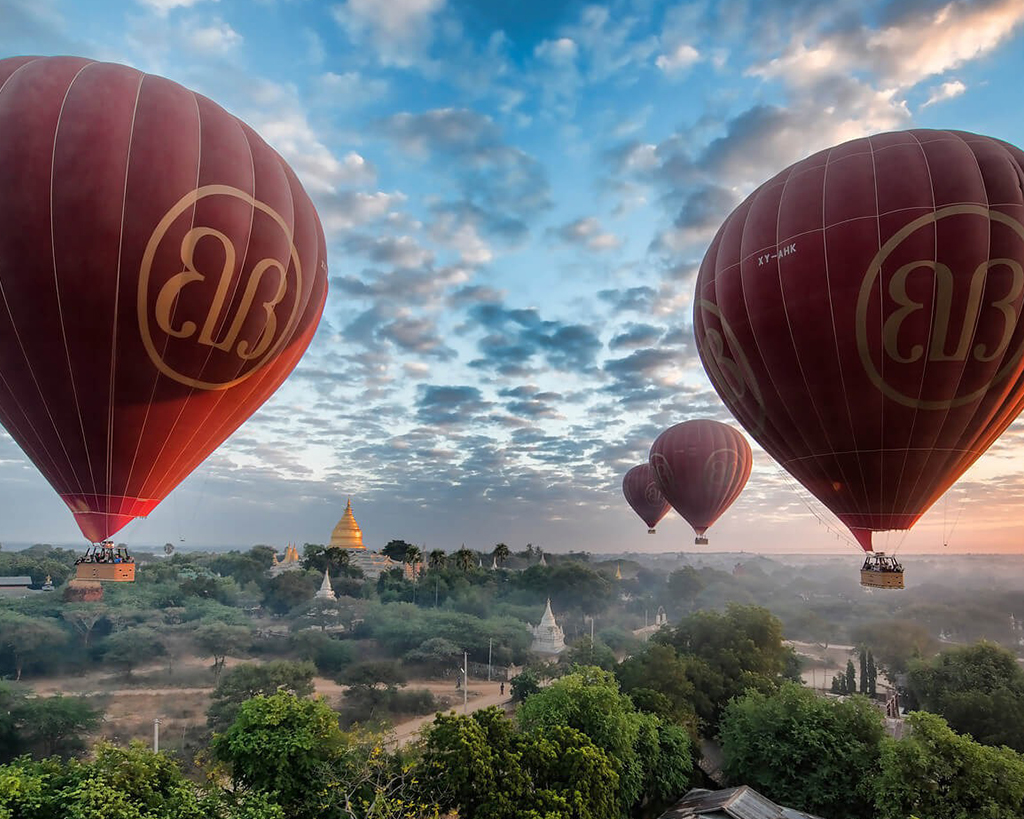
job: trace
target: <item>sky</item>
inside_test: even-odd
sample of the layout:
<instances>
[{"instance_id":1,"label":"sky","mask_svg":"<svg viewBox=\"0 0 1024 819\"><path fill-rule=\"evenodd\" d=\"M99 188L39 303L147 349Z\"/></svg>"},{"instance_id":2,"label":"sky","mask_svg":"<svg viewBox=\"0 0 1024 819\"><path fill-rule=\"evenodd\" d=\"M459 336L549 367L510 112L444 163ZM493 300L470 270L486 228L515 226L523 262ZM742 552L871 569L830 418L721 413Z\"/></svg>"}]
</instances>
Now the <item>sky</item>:
<instances>
[{"instance_id":1,"label":"sky","mask_svg":"<svg viewBox=\"0 0 1024 819\"><path fill-rule=\"evenodd\" d=\"M325 543L349 496L370 548L399 538L433 549L539 546L548 551L693 551L692 531L672 512L652 538L621 498L621 478L665 427L695 417L732 421L704 373L694 348L691 313L694 278L707 245L725 216L762 181L816 150L879 131L925 126L975 131L1024 146L1024 2L1017 0L701 0L697 2L521 0L0 0L0 56L70 54L126 64L167 77L209 97L254 127L295 169L316 204L328 238L330 294L316 337L288 383L147 518L133 523L116 538L132 544L231 545ZM1017 422L911 532L876 537L876 547L902 553L1021 551L1024 422ZM754 445L754 470L744 493L711 530L709 550L824 553L855 560L853 541L830 514ZM0 428L0 542L83 544L72 515Z\"/></svg>"}]
</instances>

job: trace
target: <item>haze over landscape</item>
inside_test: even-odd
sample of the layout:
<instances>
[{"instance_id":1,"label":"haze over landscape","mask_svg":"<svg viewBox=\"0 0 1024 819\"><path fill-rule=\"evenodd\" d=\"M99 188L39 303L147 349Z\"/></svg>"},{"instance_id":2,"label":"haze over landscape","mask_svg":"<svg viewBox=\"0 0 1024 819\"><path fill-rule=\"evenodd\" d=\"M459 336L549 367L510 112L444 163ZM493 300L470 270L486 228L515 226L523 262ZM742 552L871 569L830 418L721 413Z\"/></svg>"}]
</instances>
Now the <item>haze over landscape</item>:
<instances>
[{"instance_id":1,"label":"haze over landscape","mask_svg":"<svg viewBox=\"0 0 1024 819\"><path fill-rule=\"evenodd\" d=\"M1024 144L1016 84L1024 73L1024 5L1019 0L887 2L552 3L501 4L454 0L319 3L308 0L139 0L135 2L0 0L0 54L82 54L161 74L207 95L250 124L291 163L315 202L327 233L331 288L323 320L308 353L283 388L150 516L117 535L128 543L208 546L325 542L350 496L369 545L400 538L431 548L491 548L499 539L519 550L528 542L552 551L677 551L691 548L691 529L672 514L650 538L622 500L619 481L664 427L703 416L734 423L705 376L694 349L691 313L694 275L709 241L728 212L767 177L812 152L853 137L906 127L956 128ZM885 551L1016 552L1024 462L1016 452L1024 427L1018 421L909 534L876 542ZM809 498L754 444L754 471L743 495L710 532L712 551L816 552L849 559L851 539ZM0 432L0 542L82 544L65 506L5 432Z\"/></svg>"}]
</instances>

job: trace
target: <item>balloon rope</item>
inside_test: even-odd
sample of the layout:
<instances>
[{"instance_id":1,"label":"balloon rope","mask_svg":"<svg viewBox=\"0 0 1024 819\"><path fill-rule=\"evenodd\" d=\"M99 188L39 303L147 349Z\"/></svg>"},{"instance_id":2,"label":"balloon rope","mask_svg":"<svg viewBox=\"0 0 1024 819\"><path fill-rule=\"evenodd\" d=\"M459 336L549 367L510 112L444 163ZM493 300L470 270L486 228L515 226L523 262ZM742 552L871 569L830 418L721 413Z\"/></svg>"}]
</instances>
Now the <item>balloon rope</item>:
<instances>
[{"instance_id":1,"label":"balloon rope","mask_svg":"<svg viewBox=\"0 0 1024 819\"><path fill-rule=\"evenodd\" d=\"M772 464L782 477L786 480L797 496L811 514L818 520L819 524L824 526L828 532L836 535L837 540L843 542L859 551L863 551L859 544L848 535L846 527L836 518L834 522L826 519L814 508L820 504L809 501L804 495L805 489L785 470L772 459Z\"/></svg>"}]
</instances>

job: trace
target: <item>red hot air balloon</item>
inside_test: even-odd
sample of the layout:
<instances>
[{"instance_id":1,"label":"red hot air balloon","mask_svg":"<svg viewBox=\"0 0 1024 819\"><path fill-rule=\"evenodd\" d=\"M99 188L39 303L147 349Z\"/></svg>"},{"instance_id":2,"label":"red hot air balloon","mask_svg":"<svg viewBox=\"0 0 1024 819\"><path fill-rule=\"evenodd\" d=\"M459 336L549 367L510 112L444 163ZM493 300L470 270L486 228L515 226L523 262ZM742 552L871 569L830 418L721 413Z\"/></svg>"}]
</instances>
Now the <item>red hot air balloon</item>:
<instances>
[{"instance_id":1,"label":"red hot air balloon","mask_svg":"<svg viewBox=\"0 0 1024 819\"><path fill-rule=\"evenodd\" d=\"M1024 152L1000 140L963 132L914 130L858 139L821 152L791 166L758 188L725 221L707 252L697 278L694 317L696 341L706 371L723 401L762 447L848 526L865 551L872 551L872 531L908 529L995 440L1024 407L1024 322Z\"/></svg>"},{"instance_id":2,"label":"red hot air balloon","mask_svg":"<svg viewBox=\"0 0 1024 819\"><path fill-rule=\"evenodd\" d=\"M93 542L105 540L135 517L144 516L278 389L309 345L323 309L328 284L324 235L314 207L291 169L253 130L209 100L170 81L123 66L68 57L0 59L0 283L0 422L70 507L84 535Z\"/></svg>"},{"instance_id":3,"label":"red hot air balloon","mask_svg":"<svg viewBox=\"0 0 1024 819\"><path fill-rule=\"evenodd\" d=\"M646 463L632 467L625 475L622 484L623 493L629 505L634 511L647 525L649 534L655 534L655 528L672 507L661 493L650 465Z\"/></svg>"},{"instance_id":4,"label":"red hot air balloon","mask_svg":"<svg viewBox=\"0 0 1024 819\"><path fill-rule=\"evenodd\" d=\"M664 497L671 505L696 531L696 544L707 544L705 532L737 498L748 480L752 464L751 448L742 434L728 425L707 418L680 423L662 432L651 446L649 462Z\"/></svg>"}]
</instances>

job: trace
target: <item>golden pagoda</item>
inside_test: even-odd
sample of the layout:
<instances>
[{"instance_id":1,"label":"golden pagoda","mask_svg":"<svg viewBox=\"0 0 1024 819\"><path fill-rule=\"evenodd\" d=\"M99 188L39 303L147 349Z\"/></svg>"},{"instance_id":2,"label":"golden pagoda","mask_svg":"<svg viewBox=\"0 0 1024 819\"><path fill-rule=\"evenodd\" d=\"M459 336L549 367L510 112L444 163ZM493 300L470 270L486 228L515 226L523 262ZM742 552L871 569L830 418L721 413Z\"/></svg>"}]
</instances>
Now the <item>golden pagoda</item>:
<instances>
[{"instance_id":1,"label":"golden pagoda","mask_svg":"<svg viewBox=\"0 0 1024 819\"><path fill-rule=\"evenodd\" d=\"M354 517L349 498L343 516L333 530L330 543L331 547L360 550L366 550L363 541L362 532Z\"/></svg>"}]
</instances>

